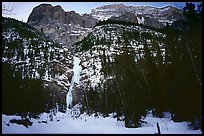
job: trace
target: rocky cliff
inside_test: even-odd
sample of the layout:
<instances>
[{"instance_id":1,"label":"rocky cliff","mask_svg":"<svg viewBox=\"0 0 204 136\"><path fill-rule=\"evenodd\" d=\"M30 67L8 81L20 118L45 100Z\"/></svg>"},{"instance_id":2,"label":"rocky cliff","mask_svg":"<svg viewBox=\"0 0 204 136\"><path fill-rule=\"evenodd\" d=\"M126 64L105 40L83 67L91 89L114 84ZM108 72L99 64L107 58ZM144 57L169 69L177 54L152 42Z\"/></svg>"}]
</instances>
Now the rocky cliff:
<instances>
[{"instance_id":1,"label":"rocky cliff","mask_svg":"<svg viewBox=\"0 0 204 136\"><path fill-rule=\"evenodd\" d=\"M53 39L59 43L66 46L70 46L81 39L89 32L90 32L92 27L94 27L97 21L97 20L93 18L88 14L81 15L77 13L74 11L67 12L63 10L61 6L57 5L58 6L53 6L49 4L42 4L34 8L28 19L28 24L45 33L45 34Z\"/></svg>"},{"instance_id":2,"label":"rocky cliff","mask_svg":"<svg viewBox=\"0 0 204 136\"><path fill-rule=\"evenodd\" d=\"M151 6L128 6L121 4L113 4L111 5L107 5L99 7L96 8L91 11L90 15L99 20L105 20L110 18L111 17L118 17L126 13L133 13L136 15L140 15L144 17L154 18L164 25L166 25L167 22L171 24L172 23L177 20L183 20L184 18L182 11L183 10L169 5L160 8Z\"/></svg>"},{"instance_id":3,"label":"rocky cliff","mask_svg":"<svg viewBox=\"0 0 204 136\"><path fill-rule=\"evenodd\" d=\"M61 6L57 5L58 6L53 6L49 4L42 4L34 8L28 19L28 24L43 32L54 40L61 44L65 46L69 46L71 48L75 48L71 46L81 40L90 32L91 32L94 27L98 21L110 19L129 21L149 26L151 27L160 28L164 27L167 23L171 25L174 21L183 20L184 18L183 13L182 15L182 10L172 6L167 6L160 8L148 6L128 6L121 4L114 4L98 7L92 10L90 14L85 14L81 15L73 11L64 11Z\"/></svg>"}]
</instances>

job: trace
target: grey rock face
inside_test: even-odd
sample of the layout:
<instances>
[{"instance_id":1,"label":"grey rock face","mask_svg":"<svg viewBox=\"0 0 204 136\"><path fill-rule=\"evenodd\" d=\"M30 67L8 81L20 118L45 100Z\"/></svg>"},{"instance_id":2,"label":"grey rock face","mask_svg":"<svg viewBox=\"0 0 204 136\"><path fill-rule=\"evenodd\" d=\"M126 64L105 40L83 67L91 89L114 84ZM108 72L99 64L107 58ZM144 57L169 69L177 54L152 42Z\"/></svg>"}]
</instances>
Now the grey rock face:
<instances>
[{"instance_id":1,"label":"grey rock face","mask_svg":"<svg viewBox=\"0 0 204 136\"><path fill-rule=\"evenodd\" d=\"M28 19L27 23L32 26L36 28L38 31L42 31L49 37L61 44L65 46L71 47L73 44L80 40L90 31L92 27L94 27L97 21L96 19L95 19L91 16L87 14L81 15L75 12L76 11L65 12L62 8L62 7L58 5L53 7L52 5L48 4L42 4L34 8Z\"/></svg>"},{"instance_id":2,"label":"grey rock face","mask_svg":"<svg viewBox=\"0 0 204 136\"><path fill-rule=\"evenodd\" d=\"M79 89L80 88L76 85L78 84L75 84L72 92L73 100L73 105L77 105L75 104L80 103L82 102L82 98L81 100L82 96L82 93L83 91Z\"/></svg>"},{"instance_id":3,"label":"grey rock face","mask_svg":"<svg viewBox=\"0 0 204 136\"><path fill-rule=\"evenodd\" d=\"M112 17L109 19L113 20L126 21L135 22L133 23L138 23L137 17L134 13L128 12L127 13L120 15L122 16L116 17Z\"/></svg>"},{"instance_id":4,"label":"grey rock face","mask_svg":"<svg viewBox=\"0 0 204 136\"><path fill-rule=\"evenodd\" d=\"M42 4L34 8L32 12L29 17L27 22L32 22L34 26L35 25L39 25L41 23L45 23L51 16L50 12L53 7L52 5L48 4Z\"/></svg>"},{"instance_id":5,"label":"grey rock face","mask_svg":"<svg viewBox=\"0 0 204 136\"><path fill-rule=\"evenodd\" d=\"M126 13L118 17L112 17L109 19L114 20L125 21L129 21L135 23L137 23L152 27L159 28L163 28L164 26L163 24L158 21L158 20L154 18L146 17L140 15L136 15L133 13L130 12Z\"/></svg>"},{"instance_id":6,"label":"grey rock face","mask_svg":"<svg viewBox=\"0 0 204 136\"><path fill-rule=\"evenodd\" d=\"M144 25L149 26L156 28L162 28L165 26L161 23L156 19L148 17L144 17Z\"/></svg>"}]
</instances>

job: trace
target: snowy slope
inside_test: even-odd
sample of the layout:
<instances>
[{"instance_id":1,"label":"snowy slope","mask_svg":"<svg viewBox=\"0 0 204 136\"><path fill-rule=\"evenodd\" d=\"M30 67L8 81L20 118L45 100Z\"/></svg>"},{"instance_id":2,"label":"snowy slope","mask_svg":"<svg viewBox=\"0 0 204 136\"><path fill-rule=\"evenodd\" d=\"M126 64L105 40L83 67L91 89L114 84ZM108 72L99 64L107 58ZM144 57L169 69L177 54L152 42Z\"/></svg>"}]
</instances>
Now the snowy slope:
<instances>
[{"instance_id":1,"label":"snowy slope","mask_svg":"<svg viewBox=\"0 0 204 136\"><path fill-rule=\"evenodd\" d=\"M3 18L2 21L3 26L2 37L2 62L5 64L10 64L14 69L20 73L22 79L25 79L27 77L33 79L38 79L43 80L44 86L48 89L50 94L54 91L56 97L60 102L65 103L66 101L66 94L70 85L70 81L73 73L72 69L72 65L73 59L67 47L63 47L50 39L27 24L13 19L7 18Z\"/></svg>"},{"instance_id":2,"label":"snowy slope","mask_svg":"<svg viewBox=\"0 0 204 136\"><path fill-rule=\"evenodd\" d=\"M21 125L9 123L9 120L14 119L19 119L22 117L14 116L2 115L2 133L5 134L61 134L154 134L158 132L156 125L157 121L160 126L161 134L202 134L202 130L191 130L188 126L188 122L175 122L171 120L171 116L167 116L164 118L159 118L153 117L150 111L144 119L142 120L147 122L140 128L125 128L123 121L117 121L117 119L113 117L114 113L108 115L111 115L105 118L100 115L95 117L94 114L89 116L85 113L80 115L81 116L77 116L75 112L70 110L65 113L57 112L52 121L50 121L47 113L42 113L40 119L31 119L32 125L27 128ZM170 113L166 112L165 115L170 115ZM42 121L47 122L42 124Z\"/></svg>"},{"instance_id":3,"label":"snowy slope","mask_svg":"<svg viewBox=\"0 0 204 136\"><path fill-rule=\"evenodd\" d=\"M82 81L85 88L87 82L90 83L91 87L97 87L99 84L103 86L104 83L109 80L113 78L115 76L110 74L110 75L104 79L103 63L104 61L112 63L115 62L114 57L123 53L124 53L125 44L124 37L126 33L128 34L132 33L131 36L133 37L128 37L128 43L127 48L131 50L135 53L135 60L136 62L142 58L144 57L144 45L147 44L148 48L152 49L151 54L152 52L152 56L156 56L157 55L157 51L152 46L153 41L153 37L158 39L157 43L158 42L162 56L163 56L163 62L165 59L165 43L158 41L163 39L167 36L166 35L160 32L138 26L126 26L118 24L108 24L106 25L96 26L93 30L89 35L88 37L91 39L89 45L89 50L83 50L84 45L83 41L77 45L78 48L82 50L82 52L80 52L80 56L82 68L82 70L81 74L83 79ZM100 57L106 56L106 60L104 60ZM107 43L103 44L104 39ZM150 35L147 38L146 35ZM111 41L111 43L107 42Z\"/></svg>"},{"instance_id":4,"label":"snowy slope","mask_svg":"<svg viewBox=\"0 0 204 136\"><path fill-rule=\"evenodd\" d=\"M62 81L63 87L67 89L70 83L65 81L66 78L69 78L71 71L70 67L68 67L72 62L72 58L69 53L67 48L62 47L50 40L40 33L37 32L37 30L25 24L19 22L15 20L3 18L3 30L2 34L3 46L3 51L2 62L11 63L17 69L22 68L22 79L27 75L32 78L36 78L39 79L41 75L45 81L49 81L53 80L61 82ZM13 26L11 25L13 22ZM41 74L40 72L41 69Z\"/></svg>"}]
</instances>

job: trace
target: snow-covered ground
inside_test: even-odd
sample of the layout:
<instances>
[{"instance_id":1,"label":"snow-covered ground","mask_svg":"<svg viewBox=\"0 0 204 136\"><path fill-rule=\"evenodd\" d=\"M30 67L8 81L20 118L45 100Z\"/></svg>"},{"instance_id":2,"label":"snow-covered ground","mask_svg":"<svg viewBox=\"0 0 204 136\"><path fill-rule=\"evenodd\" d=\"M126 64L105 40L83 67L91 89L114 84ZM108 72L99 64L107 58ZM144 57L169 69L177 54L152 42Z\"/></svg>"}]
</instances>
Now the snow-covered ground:
<instances>
[{"instance_id":1,"label":"snow-covered ground","mask_svg":"<svg viewBox=\"0 0 204 136\"><path fill-rule=\"evenodd\" d=\"M125 122L119 121L118 122L116 118L113 118L113 114L110 114L110 116L105 118L101 116L95 117L94 114L90 116L86 115L85 113L76 118L72 116L74 112L68 109L69 110L65 113L57 112L52 121L47 117L50 116L46 113L43 113L40 117L39 119L31 119L32 125L27 128L25 126L16 124L9 123L9 120L14 119L19 119L22 117L16 116L9 116L2 114L2 133L5 134L13 133L14 134L22 133L25 134L25 133L38 134L60 133L85 134L154 134L158 132L157 130L156 123L158 122L160 127L161 133L162 134L202 134L202 130L191 130L188 126L188 122L176 122L172 121L170 116L166 116L169 114L165 114L165 118L159 118L153 117L151 113L148 113L146 117L142 120L147 121L147 124L143 125L143 127L137 128L125 128L124 123ZM40 121L47 121L47 123L39 123L37 122L42 122Z\"/></svg>"}]
</instances>

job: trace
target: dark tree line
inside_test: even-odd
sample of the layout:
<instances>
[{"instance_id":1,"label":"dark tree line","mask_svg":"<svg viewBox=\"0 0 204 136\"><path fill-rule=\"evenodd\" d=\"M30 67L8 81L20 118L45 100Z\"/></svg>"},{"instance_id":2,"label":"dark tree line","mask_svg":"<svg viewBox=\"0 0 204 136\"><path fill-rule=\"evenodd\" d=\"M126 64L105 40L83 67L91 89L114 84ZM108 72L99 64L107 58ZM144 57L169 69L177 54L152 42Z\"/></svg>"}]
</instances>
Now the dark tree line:
<instances>
[{"instance_id":1,"label":"dark tree line","mask_svg":"<svg viewBox=\"0 0 204 136\"><path fill-rule=\"evenodd\" d=\"M94 113L99 111L106 115L112 112L116 112L118 118L123 115L126 127L137 127L141 125L140 123L141 116L145 114L147 109L154 109L154 115L162 118L162 112L169 111L174 115L173 118L174 121L191 121L191 124L195 129L202 128L202 55L202 5L198 6L198 10L195 10L195 5L191 3L186 3L186 7L184 9L184 15L186 15L186 22L189 28L188 30L178 31L167 26L163 31L168 36L161 42L164 42L165 54L165 58L164 61L159 45L159 39L150 36L151 40L151 48L146 42L144 45L144 58L139 58L137 62L135 62L135 53L131 48L127 48L131 34L124 32L122 39L124 40L122 49L123 53L114 57L114 62L105 61L107 56L101 56L102 63L102 70L106 76L114 75L116 77L106 82L103 87L93 88L86 90L86 102L83 103L85 108L90 108ZM151 51L157 52L155 57ZM144 35L139 38L145 38L145 35ZM138 35L136 35L135 39L138 39ZM110 22L108 21L104 23Z\"/></svg>"},{"instance_id":2,"label":"dark tree line","mask_svg":"<svg viewBox=\"0 0 204 136\"><path fill-rule=\"evenodd\" d=\"M59 50L59 44L56 44L47 38L41 33L37 32L38 31L27 24L10 18L6 18L2 17L2 32L9 33L8 29L14 28L14 31L9 38L5 38L3 33L2 36L2 58L5 58L2 61L2 112L5 114L12 114L27 115L34 116L42 112L48 112L52 109L57 109L64 112L65 102L64 104L65 99L58 98L57 91L51 91L56 89L54 85L49 88L44 87L45 82L41 78L46 75L46 70L51 77L55 77L55 75L61 73L53 66L57 64L48 64L48 60L59 59L60 55ZM45 62L41 64L36 61L40 60L42 63L44 59ZM49 47L55 50L49 51ZM17 32L20 36L15 36ZM43 56L39 53L43 52ZM48 44L49 41L52 44ZM31 65L26 65L28 63ZM27 48L27 51L24 50Z\"/></svg>"},{"instance_id":3,"label":"dark tree line","mask_svg":"<svg viewBox=\"0 0 204 136\"><path fill-rule=\"evenodd\" d=\"M30 112L31 114L36 115L42 112L48 112L51 107L52 109L52 105L50 105L51 97L49 96L49 92L44 88L43 83L41 80L37 79L32 79L26 76L23 80L21 74L19 71L15 71L10 64L6 63L3 63L2 66L2 113L6 114L10 114L29 115Z\"/></svg>"}]
</instances>

